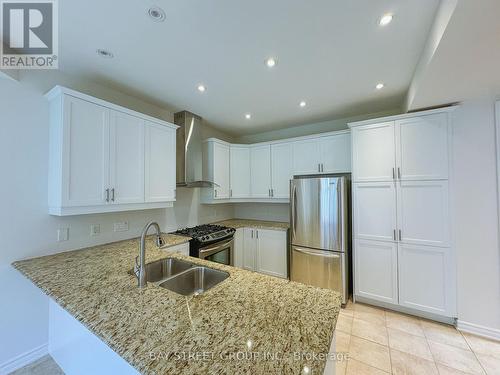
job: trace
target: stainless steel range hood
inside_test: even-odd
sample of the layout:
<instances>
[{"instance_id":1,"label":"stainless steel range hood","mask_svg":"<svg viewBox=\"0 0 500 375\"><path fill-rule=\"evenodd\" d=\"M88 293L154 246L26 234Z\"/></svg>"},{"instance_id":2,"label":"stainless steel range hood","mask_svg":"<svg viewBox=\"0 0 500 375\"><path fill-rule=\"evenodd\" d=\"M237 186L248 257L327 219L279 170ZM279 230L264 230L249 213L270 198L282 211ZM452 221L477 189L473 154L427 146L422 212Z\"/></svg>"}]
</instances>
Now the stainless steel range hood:
<instances>
[{"instance_id":1,"label":"stainless steel range hood","mask_svg":"<svg viewBox=\"0 0 500 375\"><path fill-rule=\"evenodd\" d=\"M176 177L177 186L184 187L212 187L216 185L212 182L203 180L203 167L201 123L202 121L201 117L187 111L182 111L174 114L174 123L180 127L177 130L176 155L177 160Z\"/></svg>"}]
</instances>

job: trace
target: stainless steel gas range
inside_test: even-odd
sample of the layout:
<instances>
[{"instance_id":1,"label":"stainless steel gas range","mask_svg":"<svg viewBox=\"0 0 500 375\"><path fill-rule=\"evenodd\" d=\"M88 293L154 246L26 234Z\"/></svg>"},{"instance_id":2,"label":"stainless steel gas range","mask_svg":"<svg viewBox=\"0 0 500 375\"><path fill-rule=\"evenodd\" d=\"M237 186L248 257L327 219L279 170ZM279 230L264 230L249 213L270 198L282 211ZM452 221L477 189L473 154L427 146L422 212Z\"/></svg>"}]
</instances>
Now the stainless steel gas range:
<instances>
[{"instance_id":1,"label":"stainless steel gas range","mask_svg":"<svg viewBox=\"0 0 500 375\"><path fill-rule=\"evenodd\" d=\"M191 237L192 238L189 242L190 246L190 256L191 256L216 262L221 264L234 265L234 238L235 229L223 226L212 224L206 224L190 228L182 229L175 232L175 234Z\"/></svg>"}]
</instances>

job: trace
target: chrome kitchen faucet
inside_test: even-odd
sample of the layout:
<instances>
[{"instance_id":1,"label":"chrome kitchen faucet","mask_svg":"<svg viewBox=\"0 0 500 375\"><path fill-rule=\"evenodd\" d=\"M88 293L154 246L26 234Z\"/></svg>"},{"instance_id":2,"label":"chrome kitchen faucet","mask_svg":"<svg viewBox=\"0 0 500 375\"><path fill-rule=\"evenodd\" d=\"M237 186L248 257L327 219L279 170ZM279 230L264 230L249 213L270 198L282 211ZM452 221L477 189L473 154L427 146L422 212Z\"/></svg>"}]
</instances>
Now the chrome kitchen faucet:
<instances>
[{"instance_id":1,"label":"chrome kitchen faucet","mask_svg":"<svg viewBox=\"0 0 500 375\"><path fill-rule=\"evenodd\" d=\"M139 255L135 259L134 273L137 277L138 281L138 287L141 288L146 286L147 284L145 261L146 237L149 228L153 226L156 230L156 244L158 248L164 245L164 241L161 237L161 232L159 224L155 222L151 221L145 226L142 232L140 240Z\"/></svg>"}]
</instances>

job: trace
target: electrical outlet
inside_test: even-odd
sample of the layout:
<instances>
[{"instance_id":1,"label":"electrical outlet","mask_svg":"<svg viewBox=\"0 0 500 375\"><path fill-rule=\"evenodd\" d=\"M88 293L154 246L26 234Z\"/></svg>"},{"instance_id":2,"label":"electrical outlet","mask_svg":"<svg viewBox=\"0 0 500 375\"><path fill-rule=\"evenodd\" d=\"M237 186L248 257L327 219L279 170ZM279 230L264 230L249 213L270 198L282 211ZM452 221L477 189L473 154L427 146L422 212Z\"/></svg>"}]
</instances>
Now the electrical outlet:
<instances>
[{"instance_id":1,"label":"electrical outlet","mask_svg":"<svg viewBox=\"0 0 500 375\"><path fill-rule=\"evenodd\" d=\"M67 227L65 228L59 228L57 231L57 240L58 242L67 241L69 238L69 228Z\"/></svg>"},{"instance_id":2,"label":"electrical outlet","mask_svg":"<svg viewBox=\"0 0 500 375\"><path fill-rule=\"evenodd\" d=\"M124 221L122 222L115 222L114 225L114 231L117 232L128 231L129 229L129 225L128 221Z\"/></svg>"},{"instance_id":3,"label":"electrical outlet","mask_svg":"<svg viewBox=\"0 0 500 375\"><path fill-rule=\"evenodd\" d=\"M98 224L92 224L90 227L90 236L96 236L100 234L100 225Z\"/></svg>"}]
</instances>

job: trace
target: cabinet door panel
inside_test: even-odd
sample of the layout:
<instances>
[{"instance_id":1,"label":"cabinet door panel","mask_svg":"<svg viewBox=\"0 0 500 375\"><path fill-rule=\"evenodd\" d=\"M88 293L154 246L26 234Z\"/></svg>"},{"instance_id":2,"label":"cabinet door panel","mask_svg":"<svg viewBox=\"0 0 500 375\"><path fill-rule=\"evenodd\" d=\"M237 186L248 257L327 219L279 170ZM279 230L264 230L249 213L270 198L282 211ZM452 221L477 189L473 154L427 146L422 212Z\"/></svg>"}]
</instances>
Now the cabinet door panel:
<instances>
[{"instance_id":1,"label":"cabinet door panel","mask_svg":"<svg viewBox=\"0 0 500 375\"><path fill-rule=\"evenodd\" d=\"M63 206L84 206L101 205L106 203L106 190L109 186L109 109L80 99L69 96L65 96L63 148Z\"/></svg>"},{"instance_id":2,"label":"cabinet door panel","mask_svg":"<svg viewBox=\"0 0 500 375\"><path fill-rule=\"evenodd\" d=\"M255 261L256 255L256 243L255 229L251 228L244 228L244 239L243 264L243 268L249 270L254 271L256 267Z\"/></svg>"},{"instance_id":3,"label":"cabinet door panel","mask_svg":"<svg viewBox=\"0 0 500 375\"><path fill-rule=\"evenodd\" d=\"M290 192L290 181L293 176L292 167L292 147L291 143L283 143L271 145L271 161L272 183L272 194L273 198L289 198Z\"/></svg>"},{"instance_id":4,"label":"cabinet door panel","mask_svg":"<svg viewBox=\"0 0 500 375\"><path fill-rule=\"evenodd\" d=\"M322 173L347 173L351 171L351 141L350 134L342 134L326 137L321 137L319 141L320 146L322 169Z\"/></svg>"},{"instance_id":5,"label":"cabinet door panel","mask_svg":"<svg viewBox=\"0 0 500 375\"><path fill-rule=\"evenodd\" d=\"M396 190L394 182L380 182L376 183L353 183L354 202L353 213L355 238L360 239L395 241L395 231L397 227L396 206Z\"/></svg>"},{"instance_id":6,"label":"cabinet door panel","mask_svg":"<svg viewBox=\"0 0 500 375\"><path fill-rule=\"evenodd\" d=\"M448 191L448 181L402 181L398 183L398 227L401 231L400 241L407 243L440 246L449 246L450 242Z\"/></svg>"},{"instance_id":7,"label":"cabinet door panel","mask_svg":"<svg viewBox=\"0 0 500 375\"><path fill-rule=\"evenodd\" d=\"M266 230L258 229L256 230L257 244L257 249L256 258L257 264L256 271L273 276L284 278L287 278L287 246L286 232L284 231Z\"/></svg>"},{"instance_id":8,"label":"cabinet door panel","mask_svg":"<svg viewBox=\"0 0 500 375\"><path fill-rule=\"evenodd\" d=\"M390 181L394 179L395 157L395 143L394 122L387 122L383 123L356 127L352 129L353 151L353 182L382 181Z\"/></svg>"},{"instance_id":9,"label":"cabinet door panel","mask_svg":"<svg viewBox=\"0 0 500 375\"><path fill-rule=\"evenodd\" d=\"M236 267L243 268L244 262L244 256L245 232L244 234L245 230L244 228L240 228L236 230L234 237L234 264L232 264Z\"/></svg>"},{"instance_id":10,"label":"cabinet door panel","mask_svg":"<svg viewBox=\"0 0 500 375\"><path fill-rule=\"evenodd\" d=\"M171 128L151 123L146 123L146 149L145 172L145 198L146 202L162 202L175 200L176 178L173 172L176 168L175 159L176 161L176 130Z\"/></svg>"},{"instance_id":11,"label":"cabinet door panel","mask_svg":"<svg viewBox=\"0 0 500 375\"><path fill-rule=\"evenodd\" d=\"M271 180L271 164L270 148L269 144L264 146L254 146L250 148L251 168L251 198L270 198Z\"/></svg>"},{"instance_id":12,"label":"cabinet door panel","mask_svg":"<svg viewBox=\"0 0 500 375\"><path fill-rule=\"evenodd\" d=\"M448 127L446 114L436 114L401 120L396 122L397 137L398 141L397 147L398 159L398 166L401 180L415 180L448 179Z\"/></svg>"},{"instance_id":13,"label":"cabinet door panel","mask_svg":"<svg viewBox=\"0 0 500 375\"><path fill-rule=\"evenodd\" d=\"M452 286L450 268L451 263L450 254L450 248L445 248L399 244L399 281L400 305L441 315L451 316L453 312L451 305L451 298L453 291Z\"/></svg>"},{"instance_id":14,"label":"cabinet door panel","mask_svg":"<svg viewBox=\"0 0 500 375\"><path fill-rule=\"evenodd\" d=\"M309 139L307 140L299 141L292 143L293 151L293 174L298 175L317 174L321 170L319 169L320 159L319 144L317 139Z\"/></svg>"},{"instance_id":15,"label":"cabinet door panel","mask_svg":"<svg viewBox=\"0 0 500 375\"><path fill-rule=\"evenodd\" d=\"M233 198L246 198L250 196L250 151L249 147L231 146L230 149L230 188L231 192L230 196Z\"/></svg>"},{"instance_id":16,"label":"cabinet door panel","mask_svg":"<svg viewBox=\"0 0 500 375\"><path fill-rule=\"evenodd\" d=\"M110 186L113 190L112 195L112 202L121 204L134 203L144 203L144 160L145 154L144 150L145 138L144 134L145 130L144 121L140 119L120 112L112 111L111 116L110 145Z\"/></svg>"},{"instance_id":17,"label":"cabinet door panel","mask_svg":"<svg viewBox=\"0 0 500 375\"><path fill-rule=\"evenodd\" d=\"M225 199L229 198L230 188L230 149L228 145L222 144L215 142L213 146L214 148L214 163L213 167L214 181L218 186L215 187L215 199Z\"/></svg>"},{"instance_id":18,"label":"cabinet door panel","mask_svg":"<svg viewBox=\"0 0 500 375\"><path fill-rule=\"evenodd\" d=\"M376 241L356 240L354 252L355 266L354 274L355 276L355 294L359 296L390 303L398 304L397 267L397 243Z\"/></svg>"}]
</instances>

